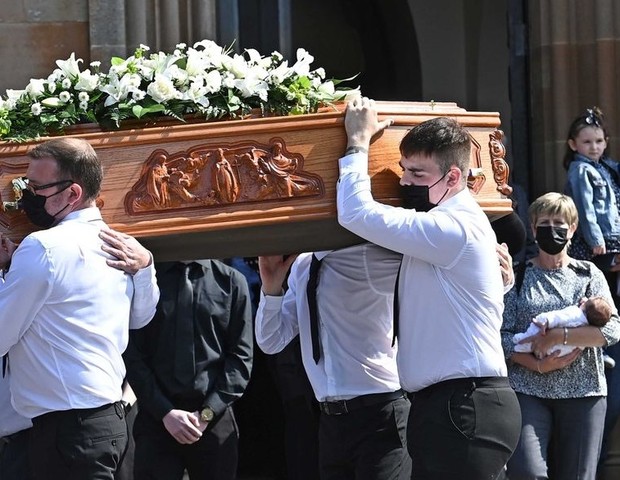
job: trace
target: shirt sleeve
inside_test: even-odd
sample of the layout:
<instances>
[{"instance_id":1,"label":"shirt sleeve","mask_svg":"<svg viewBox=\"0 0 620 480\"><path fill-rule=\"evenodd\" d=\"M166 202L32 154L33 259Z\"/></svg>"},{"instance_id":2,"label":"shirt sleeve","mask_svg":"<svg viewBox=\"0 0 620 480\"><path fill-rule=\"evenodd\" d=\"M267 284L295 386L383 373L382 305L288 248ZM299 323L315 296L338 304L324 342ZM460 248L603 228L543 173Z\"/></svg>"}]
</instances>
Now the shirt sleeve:
<instances>
[{"instance_id":1,"label":"shirt sleeve","mask_svg":"<svg viewBox=\"0 0 620 480\"><path fill-rule=\"evenodd\" d=\"M150 322L155 314L160 292L157 283L154 265L152 261L151 264L145 268L140 270L133 275L134 291L131 306L129 329L138 329L143 327Z\"/></svg>"},{"instance_id":2,"label":"shirt sleeve","mask_svg":"<svg viewBox=\"0 0 620 480\"><path fill-rule=\"evenodd\" d=\"M284 296L267 296L261 291L259 304L256 319L255 332L257 344L265 354L275 354L281 352L299 333L296 302L297 279L299 275L299 267L300 257L293 264L288 280L288 288Z\"/></svg>"},{"instance_id":3,"label":"shirt sleeve","mask_svg":"<svg viewBox=\"0 0 620 480\"><path fill-rule=\"evenodd\" d=\"M222 374L218 381L214 390L208 394L203 403L203 407L210 407L214 412L216 416L220 414L237 399L241 397L246 388L250 378L253 358L253 346L252 313L249 289L247 282L241 273L235 271L231 278L232 283L230 321L225 342L224 361Z\"/></svg>"},{"instance_id":4,"label":"shirt sleeve","mask_svg":"<svg viewBox=\"0 0 620 480\"><path fill-rule=\"evenodd\" d=\"M52 290L52 265L46 250L37 240L31 237L26 237L13 254L10 270L0 284L0 348L0 355L6 354L12 346L16 344L28 329L39 311L45 303Z\"/></svg>"},{"instance_id":5,"label":"shirt sleeve","mask_svg":"<svg viewBox=\"0 0 620 480\"><path fill-rule=\"evenodd\" d=\"M341 225L356 234L369 241L388 249L415 257L438 266L448 268L460 257L466 245L467 237L462 225L456 219L440 209L435 209L430 212L423 212L387 205L374 201L371 192L371 183L367 171L367 155L359 153L340 158L340 175L337 187L337 198L338 220Z\"/></svg>"},{"instance_id":6,"label":"shirt sleeve","mask_svg":"<svg viewBox=\"0 0 620 480\"><path fill-rule=\"evenodd\" d=\"M131 330L129 333L129 343L127 348L123 355L127 372L127 378L129 383L139 400L140 409L144 409L156 418L161 420L168 413L174 409L174 405L167 397L159 386L155 373L151 367L152 361L149 357L148 338L148 326L138 330Z\"/></svg>"},{"instance_id":7,"label":"shirt sleeve","mask_svg":"<svg viewBox=\"0 0 620 480\"><path fill-rule=\"evenodd\" d=\"M592 248L596 246L604 245L604 238L598 222L594 205L594 191L593 180L589 173L589 169L586 165L580 163L573 166L574 170L569 171L568 178L571 194L577 208L580 222L579 227L588 245Z\"/></svg>"}]
</instances>

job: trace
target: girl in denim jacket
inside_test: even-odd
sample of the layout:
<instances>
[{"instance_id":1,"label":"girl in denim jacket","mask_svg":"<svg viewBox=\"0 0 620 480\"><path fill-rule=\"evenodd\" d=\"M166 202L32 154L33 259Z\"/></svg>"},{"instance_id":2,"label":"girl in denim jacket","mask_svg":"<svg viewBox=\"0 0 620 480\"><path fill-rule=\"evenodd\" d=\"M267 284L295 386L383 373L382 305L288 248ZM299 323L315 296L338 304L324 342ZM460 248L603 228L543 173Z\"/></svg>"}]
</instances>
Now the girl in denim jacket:
<instances>
[{"instance_id":1,"label":"girl in denim jacket","mask_svg":"<svg viewBox=\"0 0 620 480\"><path fill-rule=\"evenodd\" d=\"M616 181L618 177L618 163L605 156L608 134L604 126L602 113L596 106L573 121L569 130L564 165L569 172L565 192L572 197L577 207L579 218L578 229L572 241L569 253L573 258L593 261L604 271L609 269L616 253L620 253L620 214L618 208L620 204L620 187ZM612 292L616 291L615 282Z\"/></svg>"}]
</instances>

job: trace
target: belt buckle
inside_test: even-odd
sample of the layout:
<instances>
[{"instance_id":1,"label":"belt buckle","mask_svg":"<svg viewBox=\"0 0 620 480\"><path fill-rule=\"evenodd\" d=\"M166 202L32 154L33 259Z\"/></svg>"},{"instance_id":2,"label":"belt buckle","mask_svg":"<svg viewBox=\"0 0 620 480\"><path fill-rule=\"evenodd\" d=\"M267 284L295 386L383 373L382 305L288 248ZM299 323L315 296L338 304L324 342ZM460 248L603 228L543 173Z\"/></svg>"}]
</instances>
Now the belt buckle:
<instances>
[{"instance_id":1,"label":"belt buckle","mask_svg":"<svg viewBox=\"0 0 620 480\"><path fill-rule=\"evenodd\" d=\"M336 401L324 402L324 410L327 415L341 415L349 413L347 406L346 400L340 400Z\"/></svg>"}]
</instances>

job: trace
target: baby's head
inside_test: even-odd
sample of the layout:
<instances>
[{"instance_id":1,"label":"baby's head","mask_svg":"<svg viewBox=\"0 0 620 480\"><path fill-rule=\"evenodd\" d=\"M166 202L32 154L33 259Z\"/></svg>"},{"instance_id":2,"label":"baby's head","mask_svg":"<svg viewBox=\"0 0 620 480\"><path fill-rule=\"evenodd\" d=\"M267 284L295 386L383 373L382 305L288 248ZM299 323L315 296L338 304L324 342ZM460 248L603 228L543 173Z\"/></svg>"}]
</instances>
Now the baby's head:
<instances>
[{"instance_id":1,"label":"baby's head","mask_svg":"<svg viewBox=\"0 0 620 480\"><path fill-rule=\"evenodd\" d=\"M581 306L590 325L600 327L604 326L609 320L613 312L612 308L604 298L600 297L591 297L584 302Z\"/></svg>"}]
</instances>

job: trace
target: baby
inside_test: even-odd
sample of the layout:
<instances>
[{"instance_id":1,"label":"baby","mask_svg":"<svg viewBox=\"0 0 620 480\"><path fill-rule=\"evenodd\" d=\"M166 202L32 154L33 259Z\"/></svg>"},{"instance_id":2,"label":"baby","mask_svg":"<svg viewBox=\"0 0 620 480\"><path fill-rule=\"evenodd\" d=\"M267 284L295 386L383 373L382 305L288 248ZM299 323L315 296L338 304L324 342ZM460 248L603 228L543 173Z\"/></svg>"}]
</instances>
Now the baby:
<instances>
[{"instance_id":1,"label":"baby","mask_svg":"<svg viewBox=\"0 0 620 480\"><path fill-rule=\"evenodd\" d=\"M538 315L533 319L526 332L513 335L513 340L516 352L532 352L531 342L525 343L518 343L524 339L534 336L540 332L551 328L564 327L572 328L587 325L602 327L608 322L613 312L611 307L607 301L601 297L591 297L590 299L582 300L579 306L571 306L558 310L542 313ZM568 354L576 348L582 348L569 345L557 345L552 347L547 351L547 355L559 350L559 356L563 356Z\"/></svg>"}]
</instances>

